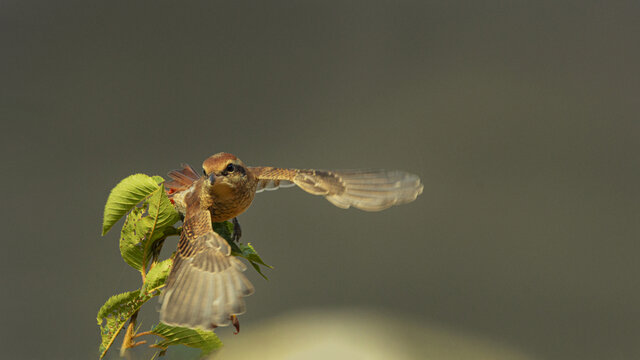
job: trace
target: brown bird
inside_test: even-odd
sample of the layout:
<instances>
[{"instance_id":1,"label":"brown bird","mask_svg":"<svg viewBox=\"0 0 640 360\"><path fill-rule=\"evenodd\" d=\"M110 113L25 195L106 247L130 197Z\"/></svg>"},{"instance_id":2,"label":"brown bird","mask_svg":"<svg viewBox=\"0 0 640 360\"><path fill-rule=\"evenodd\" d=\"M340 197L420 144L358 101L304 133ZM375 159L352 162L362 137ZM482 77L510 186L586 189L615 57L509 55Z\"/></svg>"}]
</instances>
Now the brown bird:
<instances>
[{"instance_id":1,"label":"brown bird","mask_svg":"<svg viewBox=\"0 0 640 360\"><path fill-rule=\"evenodd\" d=\"M226 240L212 230L212 222L234 220L236 238L239 232L239 226L235 218L249 207L256 193L296 185L308 193L322 195L333 204L341 208L353 207L367 211L379 211L393 206L410 202L422 193L423 187L418 176L401 171L369 170L347 170L331 171L288 169L269 167L248 167L233 155L226 153L217 153L203 162L204 175L200 176L188 165L183 165L182 169L170 172L169 176L173 181L167 183L166 188L177 209L184 215L183 228L171 271L161 301L160 320L167 324L187 327L208 329L228 325L245 311L244 297L253 293L254 287L242 273L247 268L239 259L230 255L231 249Z\"/></svg>"}]
</instances>

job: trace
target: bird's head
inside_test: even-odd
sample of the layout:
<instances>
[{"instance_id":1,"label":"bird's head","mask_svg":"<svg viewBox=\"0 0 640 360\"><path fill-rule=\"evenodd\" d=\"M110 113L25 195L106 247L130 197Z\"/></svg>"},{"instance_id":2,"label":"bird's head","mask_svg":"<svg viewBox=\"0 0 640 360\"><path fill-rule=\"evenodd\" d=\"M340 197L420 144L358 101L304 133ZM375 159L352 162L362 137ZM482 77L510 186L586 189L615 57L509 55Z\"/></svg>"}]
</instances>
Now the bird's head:
<instances>
[{"instance_id":1,"label":"bird's head","mask_svg":"<svg viewBox=\"0 0 640 360\"><path fill-rule=\"evenodd\" d=\"M223 196L227 193L239 189L243 189L250 180L250 174L242 161L233 155L228 153L218 153L207 158L203 163L204 175L207 177L206 184L212 187L214 193L218 196Z\"/></svg>"}]
</instances>

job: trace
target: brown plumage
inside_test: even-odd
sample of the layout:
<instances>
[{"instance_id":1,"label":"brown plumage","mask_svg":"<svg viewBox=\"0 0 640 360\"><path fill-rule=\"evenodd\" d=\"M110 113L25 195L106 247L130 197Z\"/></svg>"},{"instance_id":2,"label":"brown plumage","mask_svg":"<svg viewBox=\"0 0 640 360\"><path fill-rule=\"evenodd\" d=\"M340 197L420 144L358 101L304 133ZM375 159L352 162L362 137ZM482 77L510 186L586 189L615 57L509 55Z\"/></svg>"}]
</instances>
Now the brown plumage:
<instances>
[{"instance_id":1,"label":"brown plumage","mask_svg":"<svg viewBox=\"0 0 640 360\"><path fill-rule=\"evenodd\" d=\"M244 297L253 293L254 288L242 273L246 268L239 260L230 255L230 247L226 241L212 230L212 222L220 222L233 219L248 208L257 192L296 185L308 193L323 196L337 207L346 208L353 207L368 211L379 211L395 205L411 202L422 192L423 187L418 176L401 171L369 170L346 170L330 171L290 169L267 167L247 167L236 156L226 153L218 153L205 160L203 164L204 175L200 176L188 165L168 173L171 180L165 184L170 197L176 207L184 216L183 229L174 261L162 298L161 321L168 324L188 327L209 329L218 326L229 325L234 315L242 314L245 310Z\"/></svg>"}]
</instances>

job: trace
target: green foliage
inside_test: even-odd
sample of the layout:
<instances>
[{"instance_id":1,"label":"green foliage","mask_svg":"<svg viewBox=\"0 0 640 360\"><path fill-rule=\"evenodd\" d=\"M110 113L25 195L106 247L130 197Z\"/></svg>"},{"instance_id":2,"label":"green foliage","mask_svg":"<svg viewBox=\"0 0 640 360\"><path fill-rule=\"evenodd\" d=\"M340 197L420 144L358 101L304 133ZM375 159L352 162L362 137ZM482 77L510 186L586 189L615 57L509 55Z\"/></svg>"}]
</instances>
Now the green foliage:
<instances>
[{"instance_id":1,"label":"green foliage","mask_svg":"<svg viewBox=\"0 0 640 360\"><path fill-rule=\"evenodd\" d=\"M234 229L233 223L226 221L226 222L216 223L212 223L213 230L227 240L232 250L232 255L241 257L246 259L259 274L268 280L268 279L262 272L260 265L273 269L263 261L250 243L245 245L240 243L236 244L235 242L231 241Z\"/></svg>"},{"instance_id":2,"label":"green foliage","mask_svg":"<svg viewBox=\"0 0 640 360\"><path fill-rule=\"evenodd\" d=\"M102 358L130 317L139 309L142 304L139 300L140 291L136 290L112 296L100 309L97 316L97 322L101 332L102 340L99 349Z\"/></svg>"},{"instance_id":3,"label":"green foliage","mask_svg":"<svg viewBox=\"0 0 640 360\"><path fill-rule=\"evenodd\" d=\"M246 259L259 274L268 280L268 279L263 273L260 267L260 265L267 267L272 269L273 267L265 263L258 254L250 243L246 244L247 245L231 243L232 251L232 255L241 257Z\"/></svg>"},{"instance_id":4,"label":"green foliage","mask_svg":"<svg viewBox=\"0 0 640 360\"><path fill-rule=\"evenodd\" d=\"M146 335L158 335L164 339L153 346L164 350L154 356L162 356L169 346L179 344L200 349L202 357L223 345L213 332L172 326L160 323L150 331L136 334L135 325L137 314L143 304L160 294L171 269L172 259L161 261L157 259L164 241L168 236L179 235L182 228L173 227L180 220L180 216L171 203L164 189L164 179L158 176L151 177L143 174L135 174L124 179L111 191L105 207L102 234L106 234L120 218L127 215L121 231L119 246L123 260L141 274L143 282L140 289L113 296L99 310L97 318L101 333L100 358L104 356L129 319L129 326L123 341L123 349L139 345L145 342L133 342L136 337ZM245 258L265 279L260 266L268 267L250 244L237 244L232 241L233 225L229 222L213 223L213 230L225 238L232 248L232 255Z\"/></svg>"},{"instance_id":5,"label":"green foliage","mask_svg":"<svg viewBox=\"0 0 640 360\"><path fill-rule=\"evenodd\" d=\"M224 221L226 222L217 222L219 223L213 222L212 224L212 228L214 232L215 232L227 240L228 242L233 244L232 240L231 242L234 227L232 223L228 221Z\"/></svg>"},{"instance_id":6,"label":"green foliage","mask_svg":"<svg viewBox=\"0 0 640 360\"><path fill-rule=\"evenodd\" d=\"M172 259L168 259L157 263L151 268L147 274L142 290L145 293L149 293L155 291L163 286L170 272L173 263Z\"/></svg>"},{"instance_id":7,"label":"green foliage","mask_svg":"<svg viewBox=\"0 0 640 360\"><path fill-rule=\"evenodd\" d=\"M153 178L143 174L134 174L124 179L112 189L106 203L104 213L102 235L106 234L116 222L130 210L144 199L154 192L158 190L158 180L163 181L161 177L155 177Z\"/></svg>"},{"instance_id":8,"label":"green foliage","mask_svg":"<svg viewBox=\"0 0 640 360\"><path fill-rule=\"evenodd\" d=\"M143 271L146 267L154 253L152 250L155 243L164 240L167 236L177 234L177 230L171 226L178 221L180 217L168 198L162 185L158 185L158 180L163 181L160 177L151 177L141 174L137 174L129 177L120 182L112 191L107 201L104 218L103 233L128 211L131 211L126 219L121 232L120 247L122 258L136 270ZM138 203L124 202L117 202L123 199L139 199ZM142 205L138 207L135 206L142 201ZM126 209L124 213L120 211Z\"/></svg>"},{"instance_id":9,"label":"green foliage","mask_svg":"<svg viewBox=\"0 0 640 360\"><path fill-rule=\"evenodd\" d=\"M216 349L222 347L222 343L214 332L197 329L191 329L182 327L170 326L162 323L158 323L151 332L163 338L163 340L154 345L154 347L165 349L169 346L178 344L200 349L201 353L200 356L203 357L209 354Z\"/></svg>"},{"instance_id":10,"label":"green foliage","mask_svg":"<svg viewBox=\"0 0 640 360\"><path fill-rule=\"evenodd\" d=\"M137 225L141 220L146 210L145 207L137 208L139 207L134 207L126 219L121 232L120 247L121 255L125 262L135 269L139 271L143 269L142 263L143 257L143 248L142 243L144 239L144 235L137 232Z\"/></svg>"}]
</instances>

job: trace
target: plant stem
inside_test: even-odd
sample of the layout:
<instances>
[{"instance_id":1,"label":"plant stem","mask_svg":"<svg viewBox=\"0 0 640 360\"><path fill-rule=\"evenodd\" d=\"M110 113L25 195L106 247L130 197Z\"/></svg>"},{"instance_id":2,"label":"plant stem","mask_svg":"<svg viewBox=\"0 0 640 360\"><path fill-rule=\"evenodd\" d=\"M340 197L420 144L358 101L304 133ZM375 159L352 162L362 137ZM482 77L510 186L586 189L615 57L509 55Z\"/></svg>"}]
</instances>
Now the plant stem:
<instances>
[{"instance_id":1,"label":"plant stem","mask_svg":"<svg viewBox=\"0 0 640 360\"><path fill-rule=\"evenodd\" d=\"M137 317L139 310L130 317L129 324L126 330L120 351L120 357L124 357L127 349L135 346L133 342L133 338L134 336Z\"/></svg>"},{"instance_id":2,"label":"plant stem","mask_svg":"<svg viewBox=\"0 0 640 360\"><path fill-rule=\"evenodd\" d=\"M132 336L132 339L139 338L137 337L149 335L154 335L154 333L150 331L148 331L144 332L138 333Z\"/></svg>"}]
</instances>

